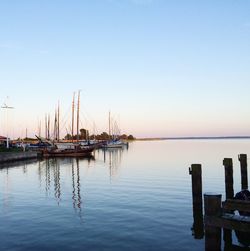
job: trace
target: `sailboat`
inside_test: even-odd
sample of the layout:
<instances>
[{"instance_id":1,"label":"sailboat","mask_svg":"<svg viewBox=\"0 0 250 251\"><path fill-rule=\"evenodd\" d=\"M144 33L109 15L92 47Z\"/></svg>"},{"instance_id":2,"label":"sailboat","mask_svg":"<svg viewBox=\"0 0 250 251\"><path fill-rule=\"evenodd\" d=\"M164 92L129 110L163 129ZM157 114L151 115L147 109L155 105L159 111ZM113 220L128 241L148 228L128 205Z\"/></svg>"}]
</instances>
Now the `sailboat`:
<instances>
[{"instance_id":1,"label":"sailboat","mask_svg":"<svg viewBox=\"0 0 250 251\"><path fill-rule=\"evenodd\" d=\"M108 140L104 146L104 148L121 148L125 145L127 144L121 141L121 140L117 138L113 135L112 137L111 132L111 115L109 111L109 142Z\"/></svg>"},{"instance_id":2,"label":"sailboat","mask_svg":"<svg viewBox=\"0 0 250 251\"><path fill-rule=\"evenodd\" d=\"M96 149L96 145L84 145L83 147L79 141L79 121L80 101L80 90L78 93L77 114L77 139L75 143L73 139L74 131L74 120L75 100L75 93L73 94L72 111L72 141L70 144L66 143L55 143L53 147L45 149L43 152L43 156L46 157L88 157L92 156L92 152Z\"/></svg>"}]
</instances>

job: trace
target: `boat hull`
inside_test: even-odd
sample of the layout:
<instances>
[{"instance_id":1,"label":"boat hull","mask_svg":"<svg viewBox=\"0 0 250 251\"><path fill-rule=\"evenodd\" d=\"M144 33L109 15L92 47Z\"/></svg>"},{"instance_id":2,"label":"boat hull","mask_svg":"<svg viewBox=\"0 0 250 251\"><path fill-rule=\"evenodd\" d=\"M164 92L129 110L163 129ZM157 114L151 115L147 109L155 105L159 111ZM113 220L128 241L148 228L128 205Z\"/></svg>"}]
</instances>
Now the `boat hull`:
<instances>
[{"instance_id":1,"label":"boat hull","mask_svg":"<svg viewBox=\"0 0 250 251\"><path fill-rule=\"evenodd\" d=\"M65 150L54 149L48 150L48 149L43 151L43 157L91 157L93 152L95 148L93 147L89 148L79 149L63 149Z\"/></svg>"}]
</instances>

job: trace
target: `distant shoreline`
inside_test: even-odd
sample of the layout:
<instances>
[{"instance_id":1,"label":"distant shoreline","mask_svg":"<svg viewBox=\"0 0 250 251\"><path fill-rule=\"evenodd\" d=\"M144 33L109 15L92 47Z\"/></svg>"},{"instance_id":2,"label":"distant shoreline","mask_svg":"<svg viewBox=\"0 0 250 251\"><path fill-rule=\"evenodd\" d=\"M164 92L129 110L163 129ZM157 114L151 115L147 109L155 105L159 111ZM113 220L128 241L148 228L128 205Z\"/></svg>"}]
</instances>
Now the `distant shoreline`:
<instances>
[{"instance_id":1,"label":"distant shoreline","mask_svg":"<svg viewBox=\"0 0 250 251\"><path fill-rule=\"evenodd\" d=\"M202 139L208 140L229 139L250 139L250 136L212 136L210 137L170 137L152 138L136 138L137 141L146 141L163 140L204 140Z\"/></svg>"}]
</instances>

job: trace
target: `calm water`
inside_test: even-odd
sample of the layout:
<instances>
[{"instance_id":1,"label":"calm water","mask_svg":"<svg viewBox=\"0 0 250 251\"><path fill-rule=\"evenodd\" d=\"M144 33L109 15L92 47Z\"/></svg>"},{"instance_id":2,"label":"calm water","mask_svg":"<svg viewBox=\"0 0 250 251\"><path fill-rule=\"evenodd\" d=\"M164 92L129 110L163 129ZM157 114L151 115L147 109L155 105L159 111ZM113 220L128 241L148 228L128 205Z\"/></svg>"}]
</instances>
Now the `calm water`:
<instances>
[{"instance_id":1,"label":"calm water","mask_svg":"<svg viewBox=\"0 0 250 251\"><path fill-rule=\"evenodd\" d=\"M200 240L193 239L191 228L193 223L191 188L191 178L188 173L188 167L193 163L203 163L203 192L221 192L224 196L224 171L221 160L226 157L232 157L234 161L234 171L235 191L240 190L239 165L236 154L243 153L250 155L250 140L210 140L182 141L167 141L135 142L130 144L129 149L108 151L104 154L103 150L95 151L95 159L53 159L30 163L21 163L17 166L8 166L0 169L0 250L167 250L204 250L204 239ZM233 241L237 244L235 236Z\"/></svg>"}]
</instances>

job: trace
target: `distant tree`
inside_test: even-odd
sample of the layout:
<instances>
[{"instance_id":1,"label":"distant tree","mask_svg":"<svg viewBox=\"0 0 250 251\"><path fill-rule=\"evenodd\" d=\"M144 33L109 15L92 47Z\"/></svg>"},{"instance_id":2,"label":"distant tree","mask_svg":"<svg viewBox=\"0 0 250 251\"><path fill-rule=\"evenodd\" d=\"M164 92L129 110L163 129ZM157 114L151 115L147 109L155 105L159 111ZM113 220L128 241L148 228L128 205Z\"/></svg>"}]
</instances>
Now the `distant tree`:
<instances>
[{"instance_id":1,"label":"distant tree","mask_svg":"<svg viewBox=\"0 0 250 251\"><path fill-rule=\"evenodd\" d=\"M134 140L135 138L134 139L133 135L129 135L128 138L128 140Z\"/></svg>"},{"instance_id":2,"label":"distant tree","mask_svg":"<svg viewBox=\"0 0 250 251\"><path fill-rule=\"evenodd\" d=\"M90 140L94 140L95 139L95 135L90 135L89 138Z\"/></svg>"},{"instance_id":3,"label":"distant tree","mask_svg":"<svg viewBox=\"0 0 250 251\"><path fill-rule=\"evenodd\" d=\"M71 140L72 138L73 137L69 134L68 134L63 138L66 140Z\"/></svg>"},{"instance_id":4,"label":"distant tree","mask_svg":"<svg viewBox=\"0 0 250 251\"><path fill-rule=\"evenodd\" d=\"M108 140L109 138L109 136L107 132L102 132L99 136L98 134L96 138L99 140Z\"/></svg>"},{"instance_id":5,"label":"distant tree","mask_svg":"<svg viewBox=\"0 0 250 251\"><path fill-rule=\"evenodd\" d=\"M122 134L119 138L124 140L128 139L128 136L126 134Z\"/></svg>"}]
</instances>

